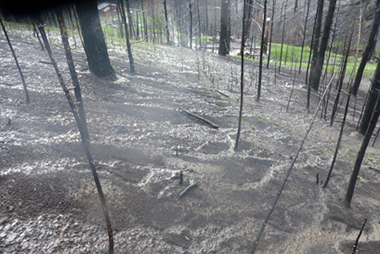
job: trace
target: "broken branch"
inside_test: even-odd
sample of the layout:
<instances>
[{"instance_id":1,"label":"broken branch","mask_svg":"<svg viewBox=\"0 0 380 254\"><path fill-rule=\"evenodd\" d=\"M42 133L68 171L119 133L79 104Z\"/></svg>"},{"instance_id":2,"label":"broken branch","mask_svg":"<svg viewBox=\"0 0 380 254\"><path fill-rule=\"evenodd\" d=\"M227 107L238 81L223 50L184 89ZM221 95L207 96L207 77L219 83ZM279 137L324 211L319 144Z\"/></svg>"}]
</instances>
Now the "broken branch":
<instances>
[{"instance_id":1,"label":"broken branch","mask_svg":"<svg viewBox=\"0 0 380 254\"><path fill-rule=\"evenodd\" d=\"M129 45L132 45L138 43L140 43L146 40L145 39L145 38L139 41L129 43L131 44Z\"/></svg>"},{"instance_id":2,"label":"broken branch","mask_svg":"<svg viewBox=\"0 0 380 254\"><path fill-rule=\"evenodd\" d=\"M183 190L180 194L178 198L178 200L181 198L192 189L199 186L198 185L195 181L195 183L191 184Z\"/></svg>"},{"instance_id":3,"label":"broken branch","mask_svg":"<svg viewBox=\"0 0 380 254\"><path fill-rule=\"evenodd\" d=\"M211 127L216 129L220 127L219 126L209 120L206 119L202 117L192 113L188 111L181 108L179 108L181 111L201 121L207 124Z\"/></svg>"}]
</instances>

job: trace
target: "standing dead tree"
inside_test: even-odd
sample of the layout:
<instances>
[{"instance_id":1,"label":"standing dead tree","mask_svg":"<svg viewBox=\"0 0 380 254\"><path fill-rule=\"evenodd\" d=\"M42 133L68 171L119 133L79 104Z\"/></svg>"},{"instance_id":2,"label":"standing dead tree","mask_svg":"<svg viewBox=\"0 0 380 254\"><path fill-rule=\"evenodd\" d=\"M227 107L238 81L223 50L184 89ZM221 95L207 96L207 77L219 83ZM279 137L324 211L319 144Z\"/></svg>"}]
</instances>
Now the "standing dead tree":
<instances>
[{"instance_id":1,"label":"standing dead tree","mask_svg":"<svg viewBox=\"0 0 380 254\"><path fill-rule=\"evenodd\" d=\"M6 38L11 51L20 75L23 85L23 87L25 92L26 98L26 104L29 104L30 102L30 98L26 83L21 69L18 62L17 57L14 51L9 38L2 20L0 16L0 23Z\"/></svg>"},{"instance_id":2,"label":"standing dead tree","mask_svg":"<svg viewBox=\"0 0 380 254\"><path fill-rule=\"evenodd\" d=\"M241 42L240 54L241 56L241 81L240 79L241 84L241 88L240 95L241 95L240 102L240 107L238 124L238 128L237 132L235 145L234 150L237 151L238 149L238 144L240 136L241 129L242 115L243 108L244 88L244 55L245 41L246 37L244 36L246 27L245 29L246 17L246 12L247 0L244 0L242 26L242 34L243 36Z\"/></svg>"},{"instance_id":3,"label":"standing dead tree","mask_svg":"<svg viewBox=\"0 0 380 254\"><path fill-rule=\"evenodd\" d=\"M260 57L259 70L258 91L256 100L258 101L260 100L261 92L262 71L263 59L264 48L265 48L265 52L267 49L268 48L263 46L265 45L265 39L266 27L267 19L266 21L267 4L267 0L264 0L263 20L262 31L261 42ZM266 54L266 52L264 53ZM243 58L243 55L242 56Z\"/></svg>"},{"instance_id":4,"label":"standing dead tree","mask_svg":"<svg viewBox=\"0 0 380 254\"><path fill-rule=\"evenodd\" d=\"M167 44L170 45L170 40L169 27L168 18L167 5L167 1L165 0L163 2L164 8L165 24L165 30L166 34Z\"/></svg>"},{"instance_id":5,"label":"standing dead tree","mask_svg":"<svg viewBox=\"0 0 380 254\"><path fill-rule=\"evenodd\" d=\"M312 73L311 77L311 81L309 85L315 90L317 91L319 87L320 79L323 67L325 57L325 53L327 48L329 37L335 11L336 5L336 0L330 0L328 11L325 22L323 34L321 41L319 50L315 65L313 65L313 70L310 72Z\"/></svg>"},{"instance_id":6,"label":"standing dead tree","mask_svg":"<svg viewBox=\"0 0 380 254\"><path fill-rule=\"evenodd\" d=\"M129 61L130 65L130 69L131 73L135 73L135 68L134 61L131 48L131 44L129 38L129 33L128 28L126 22L126 18L125 11L124 7L123 0L120 1L121 6L123 23L124 23L126 38L126 42L128 54ZM127 12L131 11L128 8L127 7ZM128 0L127 1L128 3Z\"/></svg>"},{"instance_id":7,"label":"standing dead tree","mask_svg":"<svg viewBox=\"0 0 380 254\"><path fill-rule=\"evenodd\" d=\"M380 0L377 0L376 7L376 11L373 22L369 38L365 49L362 56L362 59L357 72L354 83L352 87L352 94L356 97L359 87L366 64L369 61L371 53L372 53L377 41L377 36L380 24Z\"/></svg>"},{"instance_id":8,"label":"standing dead tree","mask_svg":"<svg viewBox=\"0 0 380 254\"><path fill-rule=\"evenodd\" d=\"M358 153L350 179L345 198L344 203L345 207L350 207L356 183L364 156L369 143L373 132L376 126L380 113L380 105L379 101L380 91L380 61L378 61L377 67L375 73L372 87L370 93L370 98L376 98L375 102L372 109L372 116L370 119L366 133L361 145L360 149ZM367 104L368 106L368 101Z\"/></svg>"},{"instance_id":9,"label":"standing dead tree","mask_svg":"<svg viewBox=\"0 0 380 254\"><path fill-rule=\"evenodd\" d=\"M287 0L284 1L286 2L283 2L282 7L282 12L284 16L283 17L283 21L282 38L281 43L280 60L278 72L280 73L281 71L282 57L283 53L283 49L285 34L286 15L287 1Z\"/></svg>"},{"instance_id":10,"label":"standing dead tree","mask_svg":"<svg viewBox=\"0 0 380 254\"><path fill-rule=\"evenodd\" d=\"M190 36L189 34L190 40L190 49L192 49L192 40L193 34L192 36L193 29L192 12L192 0L189 0L189 19L190 17L189 26L190 24L189 32Z\"/></svg>"},{"instance_id":11,"label":"standing dead tree","mask_svg":"<svg viewBox=\"0 0 380 254\"><path fill-rule=\"evenodd\" d=\"M43 40L49 56L59 80L61 86L65 94L74 117L81 136L82 142L94 179L97 189L99 197L101 201L102 209L105 217L107 228L109 240L109 253L112 254L114 253L113 231L110 219L106 201L100 182L92 155L90 149L90 141L86 138L88 135L83 125L75 105L70 94L70 90L66 86L63 80L63 78L59 70L53 54L50 47L44 28L45 25L41 23L41 19L38 17L38 26L41 36Z\"/></svg>"},{"instance_id":12,"label":"standing dead tree","mask_svg":"<svg viewBox=\"0 0 380 254\"><path fill-rule=\"evenodd\" d=\"M270 61L271 53L272 42L273 36L272 37L273 33L274 18L275 10L276 0L273 0L272 6L271 23L270 33L269 46L267 62L267 66L266 67L268 70Z\"/></svg>"},{"instance_id":13,"label":"standing dead tree","mask_svg":"<svg viewBox=\"0 0 380 254\"><path fill-rule=\"evenodd\" d=\"M306 12L305 16L305 20L303 30L302 42L301 49L300 63L299 68L299 74L301 74L302 61L303 57L304 50L304 46L306 38L306 34L307 28L308 19L310 8L310 6L311 0L308 0Z\"/></svg>"},{"instance_id":14,"label":"standing dead tree","mask_svg":"<svg viewBox=\"0 0 380 254\"><path fill-rule=\"evenodd\" d=\"M219 51L219 55L223 55L224 56L230 53L230 36L231 32L230 21L230 4L231 0L221 0L221 9L220 26L220 30Z\"/></svg>"},{"instance_id":15,"label":"standing dead tree","mask_svg":"<svg viewBox=\"0 0 380 254\"><path fill-rule=\"evenodd\" d=\"M66 28L64 19L62 14L62 10L59 8L56 10L57 18L61 34L62 41L65 51L67 61L70 73L72 80L73 87L75 92L76 101L78 108L79 115L83 129L84 129L85 137L89 141L89 137L87 125L86 121L84 108L83 101L79 84L73 60L69 43L68 36Z\"/></svg>"}]
</instances>

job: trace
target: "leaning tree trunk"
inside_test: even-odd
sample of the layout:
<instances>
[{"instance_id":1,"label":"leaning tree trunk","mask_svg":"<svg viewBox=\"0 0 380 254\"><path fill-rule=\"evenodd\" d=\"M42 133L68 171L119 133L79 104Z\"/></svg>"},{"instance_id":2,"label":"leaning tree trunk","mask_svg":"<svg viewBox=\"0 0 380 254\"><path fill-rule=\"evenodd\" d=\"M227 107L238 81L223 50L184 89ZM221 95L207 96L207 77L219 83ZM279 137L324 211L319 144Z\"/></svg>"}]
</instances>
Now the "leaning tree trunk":
<instances>
[{"instance_id":1,"label":"leaning tree trunk","mask_svg":"<svg viewBox=\"0 0 380 254\"><path fill-rule=\"evenodd\" d=\"M372 87L370 92L368 98L365 109L359 128L359 132L364 135L366 134L367 130L369 127L374 110L375 109L378 92L380 89L380 74L377 74L377 72L380 72L379 68L380 61L378 61L378 63L375 75L375 80L372 81Z\"/></svg>"},{"instance_id":2,"label":"leaning tree trunk","mask_svg":"<svg viewBox=\"0 0 380 254\"><path fill-rule=\"evenodd\" d=\"M219 55L223 55L224 56L228 54L229 54L230 48L230 0L221 0L221 11L220 26L220 30L219 51Z\"/></svg>"},{"instance_id":3,"label":"leaning tree trunk","mask_svg":"<svg viewBox=\"0 0 380 254\"><path fill-rule=\"evenodd\" d=\"M26 104L29 104L30 102L30 98L26 83L21 69L18 62L17 58L10 41L4 25L0 16L0 20L1 26L5 35L9 46L15 61L22 81L24 90L26 97Z\"/></svg>"},{"instance_id":4,"label":"leaning tree trunk","mask_svg":"<svg viewBox=\"0 0 380 254\"><path fill-rule=\"evenodd\" d=\"M349 185L346 194L345 198L344 203L346 207L350 207L356 183L364 156L369 143L373 132L376 126L380 113L380 104L379 100L380 90L380 61L379 61L376 68L374 80L372 88L370 92L370 98L369 103L371 100L372 108L374 111L368 125L365 136L363 140L359 151L357 157L352 174L351 175ZM367 107L370 105L367 103Z\"/></svg>"},{"instance_id":5,"label":"leaning tree trunk","mask_svg":"<svg viewBox=\"0 0 380 254\"><path fill-rule=\"evenodd\" d=\"M361 81L365 66L369 59L372 52L376 45L378 32L380 23L380 0L377 0L376 10L376 14L375 14L371 31L366 47L363 53L362 59L356 75L354 83L351 91L354 96L356 96L358 91L359 86Z\"/></svg>"},{"instance_id":6,"label":"leaning tree trunk","mask_svg":"<svg viewBox=\"0 0 380 254\"><path fill-rule=\"evenodd\" d=\"M327 48L331 26L333 22L333 19L336 6L336 0L330 0L330 2L328 12L326 17L323 35L321 42L316 64L313 66L314 68L311 73L312 73L310 85L313 89L317 91L319 87L320 79L322 71L325 55L326 50Z\"/></svg>"},{"instance_id":7,"label":"leaning tree trunk","mask_svg":"<svg viewBox=\"0 0 380 254\"><path fill-rule=\"evenodd\" d=\"M107 48L99 17L96 0L91 0L87 1L78 1L76 4L76 9L79 19L85 48L85 52L87 57L90 72L99 77L102 78L114 81L118 79L117 78L115 72L111 65L107 50Z\"/></svg>"}]
</instances>

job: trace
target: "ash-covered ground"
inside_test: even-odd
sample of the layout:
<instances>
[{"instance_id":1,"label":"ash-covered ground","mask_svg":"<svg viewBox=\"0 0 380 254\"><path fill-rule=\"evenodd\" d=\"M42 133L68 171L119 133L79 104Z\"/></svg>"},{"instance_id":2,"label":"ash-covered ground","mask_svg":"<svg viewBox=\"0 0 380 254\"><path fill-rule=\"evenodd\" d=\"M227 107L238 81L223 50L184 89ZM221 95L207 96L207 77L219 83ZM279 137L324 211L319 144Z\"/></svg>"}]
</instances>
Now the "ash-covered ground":
<instances>
[{"instance_id":1,"label":"ash-covered ground","mask_svg":"<svg viewBox=\"0 0 380 254\"><path fill-rule=\"evenodd\" d=\"M310 123L313 114L308 114L306 108L306 92L302 75L297 77L288 113L285 112L293 81L290 68L281 68L281 74L275 76L274 68L264 69L261 100L256 102L258 64L246 62L244 109L241 139L238 152L233 150L237 129L240 89L240 59L185 49L144 43L133 44L137 73L133 75L129 72L128 56L123 45L108 41L110 59L119 79L114 82L101 80L89 73L84 52L79 46L72 51L83 95L91 142L91 148L109 208L115 235L115 253L250 253L257 235ZM96 189L75 122L63 92L48 57L30 31L10 29L10 35L30 92L31 103L26 106L21 81L4 36L0 35L0 200L0 253L106 253L108 248L107 230ZM379 144L368 149L357 185L351 209L344 208L342 204L350 175L362 137L354 131L364 98L358 97L354 116L353 103L350 110L339 155L328 188L322 189L321 183L316 184L316 173L323 182L330 167L339 132L343 109L341 109L333 126L318 116L255 253L347 253L351 251L364 219L368 219L358 248L361 253L379 253L380 247L380 173L368 168L380 166ZM50 31L49 36L56 59L67 83L71 81L58 34ZM219 126L217 130L181 111L186 110L210 120ZM193 182L198 184L179 200L179 194ZM316 109L319 95L313 92L311 112ZM180 170L185 178L182 186L179 182Z\"/></svg>"}]
</instances>

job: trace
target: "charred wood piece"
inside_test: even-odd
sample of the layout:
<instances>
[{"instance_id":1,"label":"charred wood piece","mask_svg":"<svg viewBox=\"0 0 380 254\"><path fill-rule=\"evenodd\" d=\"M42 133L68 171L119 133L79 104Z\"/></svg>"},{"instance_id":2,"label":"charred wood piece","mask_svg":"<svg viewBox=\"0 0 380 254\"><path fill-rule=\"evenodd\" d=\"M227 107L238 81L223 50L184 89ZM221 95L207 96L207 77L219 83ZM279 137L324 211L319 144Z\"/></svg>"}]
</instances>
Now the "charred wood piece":
<instances>
[{"instance_id":1,"label":"charred wood piece","mask_svg":"<svg viewBox=\"0 0 380 254\"><path fill-rule=\"evenodd\" d=\"M209 120L206 119L202 117L192 113L188 111L181 108L180 107L180 111L185 113L205 123L211 127L216 129L220 127L219 126Z\"/></svg>"}]
</instances>

